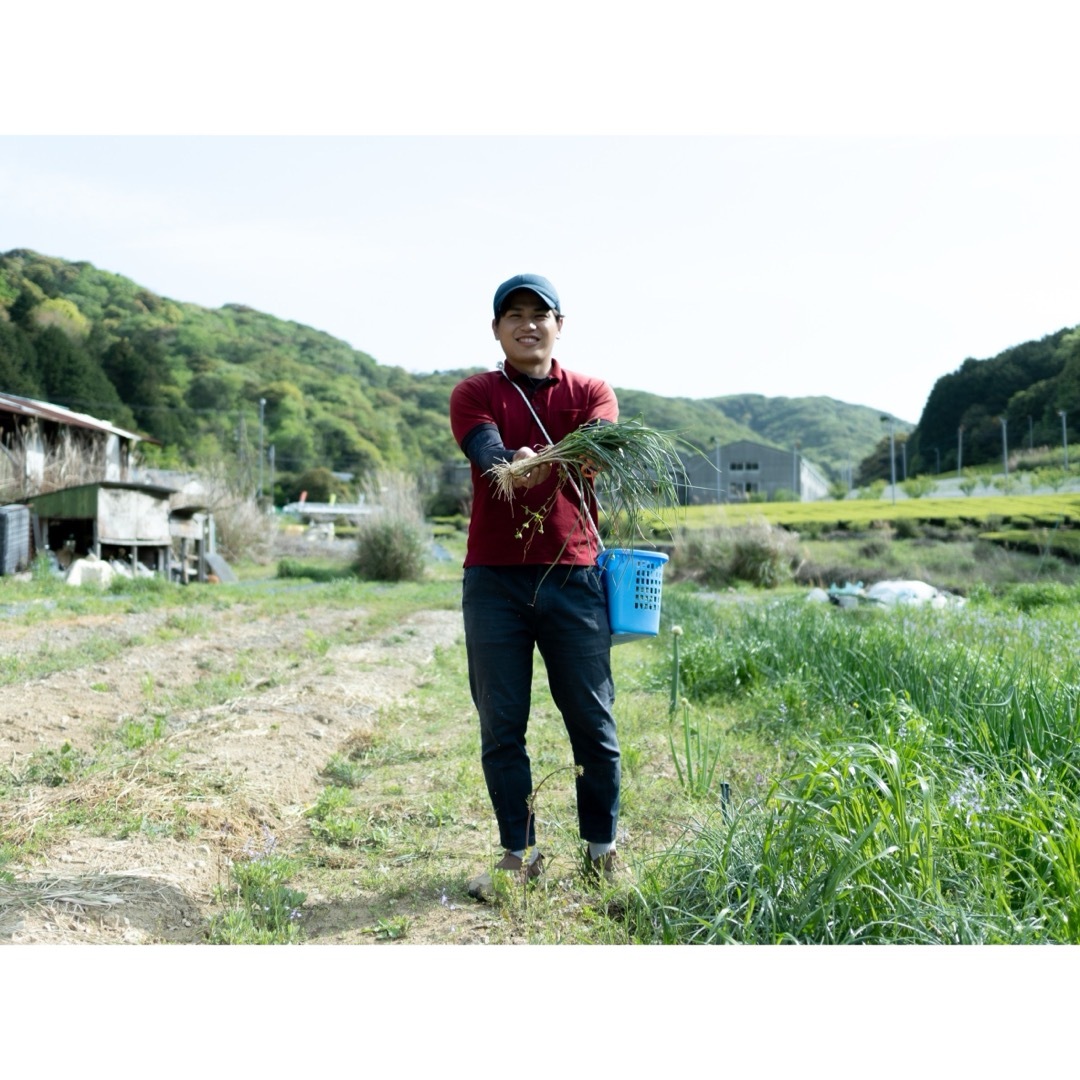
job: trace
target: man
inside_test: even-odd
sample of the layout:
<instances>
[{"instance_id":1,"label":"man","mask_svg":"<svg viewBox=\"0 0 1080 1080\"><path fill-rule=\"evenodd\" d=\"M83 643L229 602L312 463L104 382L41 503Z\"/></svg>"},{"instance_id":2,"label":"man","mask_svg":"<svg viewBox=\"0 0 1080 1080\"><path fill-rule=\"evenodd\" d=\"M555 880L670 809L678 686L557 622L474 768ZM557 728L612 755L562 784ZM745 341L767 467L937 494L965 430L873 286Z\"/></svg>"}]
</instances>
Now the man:
<instances>
[{"instance_id":1,"label":"man","mask_svg":"<svg viewBox=\"0 0 1080 1080\"><path fill-rule=\"evenodd\" d=\"M538 466L516 481L512 501L498 496L488 472L496 462L526 459L585 424L618 420L616 395L604 381L564 370L552 354L564 323L558 294L550 281L536 274L520 274L502 283L495 292L492 330L506 357L500 369L467 378L454 389L449 406L453 434L472 464L473 502L463 580L463 607L471 693L480 718L483 770L505 853L494 869L535 878L543 871L529 800L534 787L525 739L530 707L534 646L544 659L552 698L563 717L577 768L578 825L595 875L611 880L616 870L615 844L620 784L620 754L613 715L614 689L610 665L611 638L604 592L596 565L597 547L595 504L591 488L578 492L548 466ZM472 896L491 897L491 876L484 873L469 883Z\"/></svg>"}]
</instances>

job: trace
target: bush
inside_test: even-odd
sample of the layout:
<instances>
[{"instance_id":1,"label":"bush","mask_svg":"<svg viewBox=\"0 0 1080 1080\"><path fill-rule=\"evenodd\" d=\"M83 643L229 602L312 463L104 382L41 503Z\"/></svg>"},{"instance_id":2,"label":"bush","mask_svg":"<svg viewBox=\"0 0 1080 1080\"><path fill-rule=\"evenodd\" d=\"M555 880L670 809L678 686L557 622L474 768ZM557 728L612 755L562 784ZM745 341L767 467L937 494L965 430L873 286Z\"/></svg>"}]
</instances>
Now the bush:
<instances>
[{"instance_id":1,"label":"bush","mask_svg":"<svg viewBox=\"0 0 1080 1080\"><path fill-rule=\"evenodd\" d=\"M715 588L726 586L731 580L729 568L730 544L730 530L719 528L683 531L678 537L669 575L674 580L681 578L695 580L708 587Z\"/></svg>"},{"instance_id":2,"label":"bush","mask_svg":"<svg viewBox=\"0 0 1080 1080\"><path fill-rule=\"evenodd\" d=\"M1060 582L1048 582L1023 583L1010 587L1005 594L1005 602L1022 612L1027 613L1046 606L1075 604L1080 595L1080 588L1066 586Z\"/></svg>"},{"instance_id":3,"label":"bush","mask_svg":"<svg viewBox=\"0 0 1080 1080\"><path fill-rule=\"evenodd\" d=\"M459 513L448 515L439 515L429 519L436 530L445 535L449 535L455 532L465 534L468 530L468 518Z\"/></svg>"},{"instance_id":4,"label":"bush","mask_svg":"<svg viewBox=\"0 0 1080 1080\"><path fill-rule=\"evenodd\" d=\"M932 478L925 476L919 476L902 481L900 487L909 498L916 499L933 494L937 485Z\"/></svg>"},{"instance_id":5,"label":"bush","mask_svg":"<svg viewBox=\"0 0 1080 1080\"><path fill-rule=\"evenodd\" d=\"M794 568L799 562L798 535L760 519L738 527L691 531L680 534L673 563L673 576L694 579L711 588L723 587L734 580L742 580L758 587L772 588L786 580L791 580Z\"/></svg>"},{"instance_id":6,"label":"bush","mask_svg":"<svg viewBox=\"0 0 1080 1080\"><path fill-rule=\"evenodd\" d=\"M427 540L421 502L415 480L402 474L382 474L375 477L374 488L367 501L373 512L361 518L357 528L357 555L353 567L356 575L366 580L391 581L416 581L423 577Z\"/></svg>"},{"instance_id":7,"label":"bush","mask_svg":"<svg viewBox=\"0 0 1080 1080\"><path fill-rule=\"evenodd\" d=\"M216 551L229 562L250 561L263 564L268 563L272 557L276 524L273 517L260 507L249 487L242 478L230 473L221 460L202 464L198 469L191 492L202 500L213 518Z\"/></svg>"},{"instance_id":8,"label":"bush","mask_svg":"<svg viewBox=\"0 0 1080 1080\"><path fill-rule=\"evenodd\" d=\"M325 503L337 499L347 503L353 501L353 495L347 484L337 478L331 470L323 465L307 470L296 478L293 483L289 501L298 501L301 492L306 492L308 501Z\"/></svg>"},{"instance_id":9,"label":"bush","mask_svg":"<svg viewBox=\"0 0 1080 1080\"><path fill-rule=\"evenodd\" d=\"M429 495L426 500L425 510L428 517L444 518L460 515L462 500L460 495L456 492L439 490Z\"/></svg>"},{"instance_id":10,"label":"bush","mask_svg":"<svg viewBox=\"0 0 1080 1080\"><path fill-rule=\"evenodd\" d=\"M258 563L267 563L271 556L274 522L258 505L254 499L237 496L231 500L221 502L214 506L213 513L217 551L229 562L248 560Z\"/></svg>"},{"instance_id":11,"label":"bush","mask_svg":"<svg viewBox=\"0 0 1080 1080\"><path fill-rule=\"evenodd\" d=\"M284 557L278 561L276 576L281 579L305 579L318 582L327 582L338 581L351 576L351 571L338 567L331 567L319 566L304 562L296 558Z\"/></svg>"},{"instance_id":12,"label":"bush","mask_svg":"<svg viewBox=\"0 0 1080 1080\"><path fill-rule=\"evenodd\" d=\"M774 588L783 581L791 579L793 566L797 559L797 535L764 523L746 527L735 540L732 556L732 573L734 577L762 588Z\"/></svg>"},{"instance_id":13,"label":"bush","mask_svg":"<svg viewBox=\"0 0 1080 1080\"><path fill-rule=\"evenodd\" d=\"M412 524L399 520L377 518L364 525L359 531L358 546L354 569L358 576L366 580L391 581L419 580L423 576L425 544L421 531Z\"/></svg>"},{"instance_id":14,"label":"bush","mask_svg":"<svg viewBox=\"0 0 1080 1080\"><path fill-rule=\"evenodd\" d=\"M895 534L899 539L916 539L922 536L921 526L915 518L899 517L894 524Z\"/></svg>"}]
</instances>

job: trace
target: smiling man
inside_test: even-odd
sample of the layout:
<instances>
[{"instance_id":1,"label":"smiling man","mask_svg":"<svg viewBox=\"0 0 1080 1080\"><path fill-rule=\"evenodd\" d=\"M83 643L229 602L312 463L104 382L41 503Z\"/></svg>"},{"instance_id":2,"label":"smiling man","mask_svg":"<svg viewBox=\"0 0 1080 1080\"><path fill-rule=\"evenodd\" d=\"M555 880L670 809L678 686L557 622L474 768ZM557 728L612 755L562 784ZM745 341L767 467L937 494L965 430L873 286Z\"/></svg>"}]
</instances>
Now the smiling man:
<instances>
[{"instance_id":1,"label":"smiling man","mask_svg":"<svg viewBox=\"0 0 1080 1080\"><path fill-rule=\"evenodd\" d=\"M480 718L482 765L504 852L494 869L539 878L543 864L528 803L534 786L526 743L535 648L544 660L551 695L565 722L577 771L577 801L580 836L588 847L588 866L596 876L611 879L617 869L615 846L620 784L620 755L613 714L614 690L610 665L611 638L604 592L597 567L596 503L591 487L579 492L542 466L520 478L512 502L499 498L488 472L496 462L526 458L585 424L618 419L616 396L604 381L564 370L552 354L564 324L559 298L551 282L536 274L520 274L502 283L494 295L492 331L505 357L498 370L465 378L451 394L450 417L453 434L472 465L473 501L463 579L463 608L471 693ZM470 894L486 900L493 894L492 878L485 872L469 882Z\"/></svg>"}]
</instances>

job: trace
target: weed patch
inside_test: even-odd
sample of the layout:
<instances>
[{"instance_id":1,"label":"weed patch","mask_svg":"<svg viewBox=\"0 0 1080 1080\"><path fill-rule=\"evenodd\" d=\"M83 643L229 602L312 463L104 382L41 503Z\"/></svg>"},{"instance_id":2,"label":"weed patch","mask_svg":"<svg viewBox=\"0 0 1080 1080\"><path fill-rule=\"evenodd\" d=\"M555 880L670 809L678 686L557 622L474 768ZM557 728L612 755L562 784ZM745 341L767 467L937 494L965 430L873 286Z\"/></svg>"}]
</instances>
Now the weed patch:
<instances>
[{"instance_id":1,"label":"weed patch","mask_svg":"<svg viewBox=\"0 0 1080 1080\"><path fill-rule=\"evenodd\" d=\"M278 853L276 840L264 826L264 844L260 850L249 844L241 857L234 861L230 869L231 885L221 893L220 900L228 909L214 917L209 932L209 942L216 944L297 944L303 937L301 923L306 895L287 884L297 873L297 862Z\"/></svg>"}]
</instances>

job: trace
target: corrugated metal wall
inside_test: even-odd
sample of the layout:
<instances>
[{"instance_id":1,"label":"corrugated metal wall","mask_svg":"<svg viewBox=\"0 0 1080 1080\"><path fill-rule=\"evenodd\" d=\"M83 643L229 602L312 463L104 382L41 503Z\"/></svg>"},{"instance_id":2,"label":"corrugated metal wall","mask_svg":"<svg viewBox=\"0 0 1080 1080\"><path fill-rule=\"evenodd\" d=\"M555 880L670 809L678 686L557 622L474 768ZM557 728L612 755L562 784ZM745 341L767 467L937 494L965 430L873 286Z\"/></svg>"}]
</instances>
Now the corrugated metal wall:
<instances>
[{"instance_id":1,"label":"corrugated metal wall","mask_svg":"<svg viewBox=\"0 0 1080 1080\"><path fill-rule=\"evenodd\" d=\"M19 505L0 506L0 575L11 575L29 567L30 555L30 515L28 507Z\"/></svg>"}]
</instances>

